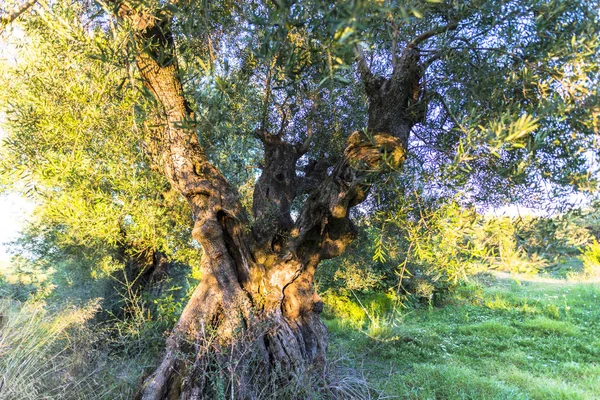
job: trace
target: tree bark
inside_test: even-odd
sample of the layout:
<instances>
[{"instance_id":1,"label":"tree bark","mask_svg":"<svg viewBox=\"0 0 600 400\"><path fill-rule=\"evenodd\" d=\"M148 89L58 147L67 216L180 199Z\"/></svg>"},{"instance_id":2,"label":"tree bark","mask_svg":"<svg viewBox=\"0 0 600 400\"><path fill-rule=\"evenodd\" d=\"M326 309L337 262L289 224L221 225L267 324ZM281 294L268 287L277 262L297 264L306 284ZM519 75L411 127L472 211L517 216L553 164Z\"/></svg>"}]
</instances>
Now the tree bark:
<instances>
[{"instance_id":1,"label":"tree bark","mask_svg":"<svg viewBox=\"0 0 600 400\"><path fill-rule=\"evenodd\" d=\"M139 397L145 399L194 399L227 396L231 398L258 398L264 388L283 386L302 373L324 371L328 341L327 329L320 319L323 303L314 290L313 277L320 261L340 255L356 236L356 229L350 218L350 209L366 199L371 184L382 174L401 166L405 158L409 132L415 120L409 109L419 82L418 54L408 50L398 61L398 69L390 79L374 77L363 62L358 63L369 99L369 128L367 132L355 132L349 138L342 156L329 175L323 170L314 181L297 220L291 217L290 212L301 178L296 175L296 163L307 146L287 143L278 136L265 131L256 132L265 147L265 165L255 187L253 210L255 222L252 226L233 189L219 170L210 163L198 141L192 110L186 101L180 79L170 26L172 17L167 13L134 10L125 3L119 6L118 15L132 25L143 49L135 59L144 83L161 105L163 127L156 141L159 145L157 161L173 187L190 203L194 221L193 237L202 245L202 278L167 341L166 351L160 364L140 389Z\"/></svg>"}]
</instances>

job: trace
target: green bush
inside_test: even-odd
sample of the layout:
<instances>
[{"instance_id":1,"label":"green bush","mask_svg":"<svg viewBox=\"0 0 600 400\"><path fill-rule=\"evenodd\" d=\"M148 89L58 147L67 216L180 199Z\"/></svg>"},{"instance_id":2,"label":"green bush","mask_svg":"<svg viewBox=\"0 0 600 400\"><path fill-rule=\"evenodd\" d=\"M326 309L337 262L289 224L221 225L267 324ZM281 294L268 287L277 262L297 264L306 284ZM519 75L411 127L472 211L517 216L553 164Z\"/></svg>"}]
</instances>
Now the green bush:
<instances>
[{"instance_id":1,"label":"green bush","mask_svg":"<svg viewBox=\"0 0 600 400\"><path fill-rule=\"evenodd\" d=\"M327 291L321 296L326 307L325 310L325 316L340 318L341 319L355 329L361 329L367 319L367 314L364 308L354 302L347 296L331 291Z\"/></svg>"},{"instance_id":2,"label":"green bush","mask_svg":"<svg viewBox=\"0 0 600 400\"><path fill-rule=\"evenodd\" d=\"M585 249L579 258L583 261L583 270L581 274L583 278L588 279L600 279L600 245L595 238L591 243L586 246Z\"/></svg>"}]
</instances>

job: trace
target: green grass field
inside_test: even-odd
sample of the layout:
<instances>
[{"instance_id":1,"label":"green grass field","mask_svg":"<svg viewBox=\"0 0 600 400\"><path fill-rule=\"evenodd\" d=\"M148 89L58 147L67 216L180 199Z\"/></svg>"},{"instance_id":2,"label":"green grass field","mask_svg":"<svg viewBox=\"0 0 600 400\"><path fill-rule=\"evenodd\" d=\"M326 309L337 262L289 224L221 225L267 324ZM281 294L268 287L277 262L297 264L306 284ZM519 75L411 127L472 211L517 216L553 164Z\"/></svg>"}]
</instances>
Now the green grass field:
<instances>
[{"instance_id":1,"label":"green grass field","mask_svg":"<svg viewBox=\"0 0 600 400\"><path fill-rule=\"evenodd\" d=\"M393 397L415 399L600 399L600 285L596 283L572 283L567 281L535 278L520 281L505 276L491 277L463 288L444 307L409 310L393 319L374 321L362 331L351 328L343 319L326 319L331 335L331 353L346 355L378 393L381 398Z\"/></svg>"},{"instance_id":2,"label":"green grass field","mask_svg":"<svg viewBox=\"0 0 600 400\"><path fill-rule=\"evenodd\" d=\"M536 276L516 280L505 274L497 274L460 287L442 307L409 308L391 318L385 294L378 293L362 300L366 312L354 303L329 302L324 316L330 331L330 360L341 358L339 373L331 379L342 379L340 387L347 386L359 395L342 398L364 398L364 380L371 386L372 398L436 399L600 399L600 284L573 282ZM5 299L0 302L0 314L6 317L0 325L0 376L7 383L0 398L30 399L45 398L131 398L144 365L152 365L154 356L142 362L139 357L110 356L90 344L110 337L86 325L98 308L94 302L83 308L71 308L49 312L39 302L19 303ZM349 319L331 317L334 306L345 309ZM361 330L357 328L365 314L369 315ZM93 374L87 373L92 367L97 369Z\"/></svg>"}]
</instances>

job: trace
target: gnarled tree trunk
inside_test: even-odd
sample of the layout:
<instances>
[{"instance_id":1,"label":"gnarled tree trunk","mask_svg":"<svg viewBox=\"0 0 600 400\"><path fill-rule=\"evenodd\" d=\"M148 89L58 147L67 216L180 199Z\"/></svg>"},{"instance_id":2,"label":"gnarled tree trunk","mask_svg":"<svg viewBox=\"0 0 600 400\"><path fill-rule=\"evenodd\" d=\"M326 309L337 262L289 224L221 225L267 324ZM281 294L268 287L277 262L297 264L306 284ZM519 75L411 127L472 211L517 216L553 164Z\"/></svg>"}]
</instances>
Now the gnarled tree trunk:
<instances>
[{"instance_id":1,"label":"gnarled tree trunk","mask_svg":"<svg viewBox=\"0 0 600 400\"><path fill-rule=\"evenodd\" d=\"M168 12L151 14L120 4L119 17L130 20L145 50L137 56L137 64L145 84L161 105L164 128L158 138L158 161L170 182L189 202L194 218L193 236L203 247L202 278L169 338L162 362L141 388L140 395L143 399L183 399L214 398L217 392L225 390L234 398L255 398L269 382L279 385L310 369L318 371L324 367L328 341L327 330L318 316L324 307L313 286L314 274L321 260L340 256L355 237L356 230L349 216L350 209L365 200L372 182L382 173L399 167L404 161L410 130L423 113L415 113L420 76L418 52L410 47L403 53L390 79L372 76L363 58L359 55L359 67L369 99L369 131L351 134L342 157L329 173L323 168L316 168L303 176L296 175L296 163L306 150L304 145L287 143L279 136L262 130L255 132L264 145L265 163L254 192L253 213L255 223L251 225L234 191L220 172L208 160L197 139L192 112L183 95L170 29L171 17ZM300 187L308 196L295 222L290 215L292 201L300 194Z\"/></svg>"}]
</instances>

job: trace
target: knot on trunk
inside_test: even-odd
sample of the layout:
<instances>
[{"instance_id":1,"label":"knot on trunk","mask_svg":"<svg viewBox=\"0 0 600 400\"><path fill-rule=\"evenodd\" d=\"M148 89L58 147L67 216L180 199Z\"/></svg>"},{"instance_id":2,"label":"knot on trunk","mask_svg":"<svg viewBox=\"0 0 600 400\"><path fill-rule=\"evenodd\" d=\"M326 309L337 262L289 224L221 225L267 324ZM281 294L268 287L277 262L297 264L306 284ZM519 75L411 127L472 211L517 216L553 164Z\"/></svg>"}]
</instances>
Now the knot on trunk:
<instances>
[{"instance_id":1,"label":"knot on trunk","mask_svg":"<svg viewBox=\"0 0 600 400\"><path fill-rule=\"evenodd\" d=\"M383 133L376 133L371 136L363 132L356 131L349 137L347 146L344 153L346 159L351 167L357 171L374 172L380 172L397 169L404 161L406 154L404 147L401 140L389 134Z\"/></svg>"}]
</instances>

